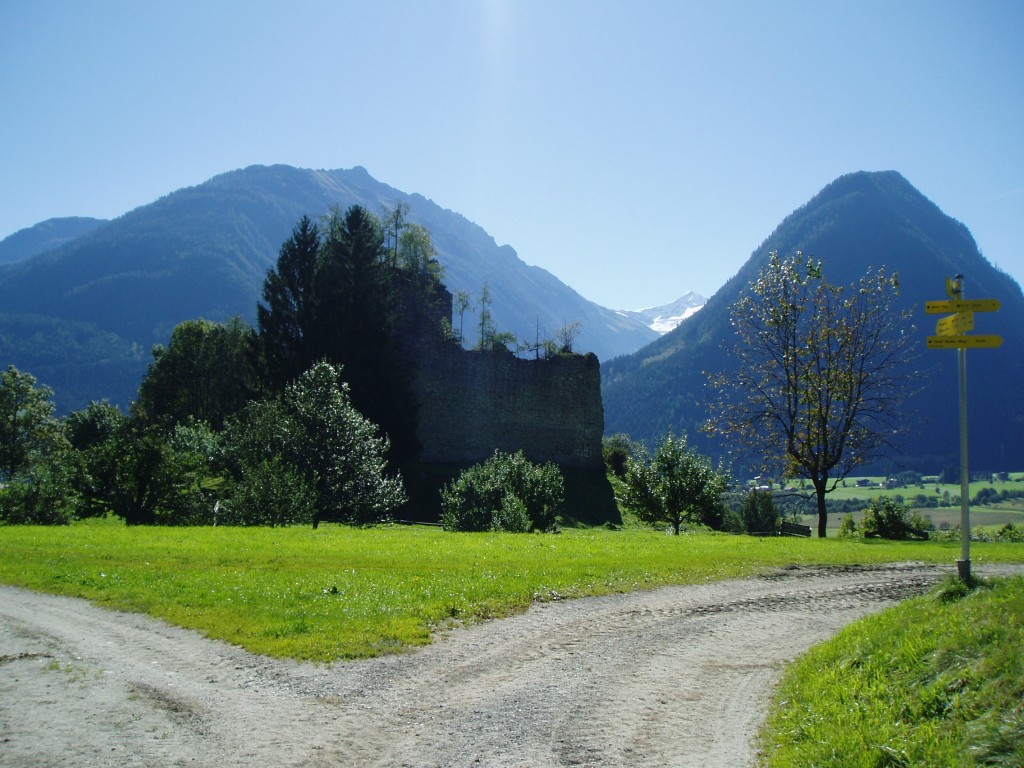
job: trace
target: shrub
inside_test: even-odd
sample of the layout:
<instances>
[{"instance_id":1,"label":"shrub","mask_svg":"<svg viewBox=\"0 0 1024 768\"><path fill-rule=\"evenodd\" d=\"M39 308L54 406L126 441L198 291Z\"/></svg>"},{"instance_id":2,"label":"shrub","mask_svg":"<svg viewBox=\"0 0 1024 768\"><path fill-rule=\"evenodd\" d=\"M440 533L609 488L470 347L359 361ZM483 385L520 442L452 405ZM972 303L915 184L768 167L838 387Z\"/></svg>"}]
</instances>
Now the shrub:
<instances>
[{"instance_id":1,"label":"shrub","mask_svg":"<svg viewBox=\"0 0 1024 768\"><path fill-rule=\"evenodd\" d=\"M838 534L840 538L851 538L856 536L858 532L858 526L852 514L847 514L842 520L839 529Z\"/></svg>"},{"instance_id":2,"label":"shrub","mask_svg":"<svg viewBox=\"0 0 1024 768\"><path fill-rule=\"evenodd\" d=\"M71 522L79 500L71 485L70 473L63 464L57 462L41 461L32 464L24 471L13 476L6 485L0 484L0 523L39 525L65 525Z\"/></svg>"},{"instance_id":3,"label":"shrub","mask_svg":"<svg viewBox=\"0 0 1024 768\"><path fill-rule=\"evenodd\" d=\"M215 521L222 524L252 526L263 525L274 526L312 522L316 508L316 495L301 473L283 463L279 456L274 456L251 467L237 484L230 499L219 505Z\"/></svg>"},{"instance_id":4,"label":"shrub","mask_svg":"<svg viewBox=\"0 0 1024 768\"><path fill-rule=\"evenodd\" d=\"M628 460L636 456L639 449L637 444L633 442L627 434L619 433L603 439L602 444L603 459L607 469L617 477L624 478L626 473L626 467Z\"/></svg>"},{"instance_id":5,"label":"shrub","mask_svg":"<svg viewBox=\"0 0 1024 768\"><path fill-rule=\"evenodd\" d=\"M929 524L918 515L912 516L908 507L900 500L884 496L880 496L870 502L866 509L862 525L862 530L865 537L872 537L899 540L913 538L915 530L919 530Z\"/></svg>"},{"instance_id":6,"label":"shrub","mask_svg":"<svg viewBox=\"0 0 1024 768\"><path fill-rule=\"evenodd\" d=\"M553 464L538 465L527 460L521 450L511 455L496 451L493 457L462 472L458 478L441 490L442 504L441 521L445 529L455 531L498 531L521 532L532 530L550 530L554 527L564 496L564 481L560 470Z\"/></svg>"}]
</instances>

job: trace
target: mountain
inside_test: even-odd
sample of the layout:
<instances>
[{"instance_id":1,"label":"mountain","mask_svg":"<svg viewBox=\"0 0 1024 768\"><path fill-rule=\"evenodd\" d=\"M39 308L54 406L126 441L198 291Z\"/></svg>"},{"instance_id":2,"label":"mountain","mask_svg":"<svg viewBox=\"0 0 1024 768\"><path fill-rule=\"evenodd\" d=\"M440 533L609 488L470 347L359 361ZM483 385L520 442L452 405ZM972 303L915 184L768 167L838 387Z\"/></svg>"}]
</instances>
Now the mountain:
<instances>
[{"instance_id":1,"label":"mountain","mask_svg":"<svg viewBox=\"0 0 1024 768\"><path fill-rule=\"evenodd\" d=\"M14 263L58 247L106 223L106 220L86 217L66 217L62 218L52 218L14 233L0 241L0 264Z\"/></svg>"},{"instance_id":2,"label":"mountain","mask_svg":"<svg viewBox=\"0 0 1024 768\"><path fill-rule=\"evenodd\" d=\"M673 302L661 306L637 310L619 310L620 314L638 320L651 329L660 334L664 334L674 329L682 322L704 306L707 299L693 292L688 292Z\"/></svg>"},{"instance_id":3,"label":"mountain","mask_svg":"<svg viewBox=\"0 0 1024 768\"><path fill-rule=\"evenodd\" d=\"M900 307L912 308L919 354L915 370L907 372L907 381L921 391L907 400L904 415L910 430L889 458L892 468L908 467L934 473L958 466L959 436L956 354L949 350L926 350L926 337L935 333L936 316L923 313L926 301L946 299L945 278L957 274L964 274L965 298L996 298L1003 304L998 314L977 317L977 332L1003 335L1003 347L968 351L968 394L970 466L981 470L1017 469L1024 460L1024 413L1018 385L1024 378L1024 296L1018 283L985 260L966 226L950 218L895 171L873 173L861 172L840 177L784 220L728 283L711 297L703 309L669 333L635 353L605 363L602 367L607 433L627 432L637 439L653 440L669 430L688 435L694 444L715 455L728 455L729 445L711 443L698 429L710 416L705 371L728 371L732 363L726 348L734 342L729 323L729 307L758 275L773 251L789 256L798 250L823 261L826 277L837 284L851 284L872 267L899 272L901 288Z\"/></svg>"},{"instance_id":4,"label":"mountain","mask_svg":"<svg viewBox=\"0 0 1024 768\"><path fill-rule=\"evenodd\" d=\"M55 388L59 409L78 408L91 399L105 397L122 404L133 396L153 344L165 342L178 322L199 317L221 321L238 314L252 323L266 271L275 263L279 249L303 214L317 217L357 203L378 214L400 202L409 206L408 220L429 228L451 291L466 290L475 302L463 320L467 338L474 339L475 305L485 281L493 299L491 313L499 331L511 331L520 339L553 338L560 327L572 322L581 323L575 349L605 358L635 350L658 336L641 322L589 302L545 270L525 264L510 246L499 246L481 227L417 194L407 194L376 180L363 168L327 171L278 166L255 166L222 174L194 187L179 190L34 257L0 268L0 365L13 364Z\"/></svg>"}]
</instances>

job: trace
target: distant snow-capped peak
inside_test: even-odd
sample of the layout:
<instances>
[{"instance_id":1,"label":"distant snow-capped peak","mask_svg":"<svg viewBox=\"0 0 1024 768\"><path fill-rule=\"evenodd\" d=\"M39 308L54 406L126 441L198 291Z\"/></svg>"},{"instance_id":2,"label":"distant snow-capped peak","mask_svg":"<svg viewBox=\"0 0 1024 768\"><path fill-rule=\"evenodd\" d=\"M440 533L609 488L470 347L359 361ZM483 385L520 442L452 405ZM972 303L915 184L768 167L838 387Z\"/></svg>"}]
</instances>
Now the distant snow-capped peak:
<instances>
[{"instance_id":1,"label":"distant snow-capped peak","mask_svg":"<svg viewBox=\"0 0 1024 768\"><path fill-rule=\"evenodd\" d=\"M706 298L693 292L688 292L678 299L665 305L637 310L620 310L619 313L637 319L656 332L664 334L676 328L681 322L695 313L703 307L706 302Z\"/></svg>"}]
</instances>

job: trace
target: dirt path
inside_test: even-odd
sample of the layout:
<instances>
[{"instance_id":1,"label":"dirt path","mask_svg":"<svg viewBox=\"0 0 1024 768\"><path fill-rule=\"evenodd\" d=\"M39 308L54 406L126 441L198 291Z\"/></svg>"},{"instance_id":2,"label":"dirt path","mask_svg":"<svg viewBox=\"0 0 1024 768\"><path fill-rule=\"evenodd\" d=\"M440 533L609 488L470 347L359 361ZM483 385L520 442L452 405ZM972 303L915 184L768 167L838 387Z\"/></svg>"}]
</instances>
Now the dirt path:
<instances>
[{"instance_id":1,"label":"dirt path","mask_svg":"<svg viewBox=\"0 0 1024 768\"><path fill-rule=\"evenodd\" d=\"M16 768L31 766L458 766L753 766L757 756L749 738L761 724L770 692L786 662L856 618L920 592L954 569L904 565L865 569L791 569L768 577L538 605L521 616L448 632L429 647L401 656L327 667L270 660L142 616L107 611L83 601L0 587L0 765Z\"/></svg>"}]
</instances>

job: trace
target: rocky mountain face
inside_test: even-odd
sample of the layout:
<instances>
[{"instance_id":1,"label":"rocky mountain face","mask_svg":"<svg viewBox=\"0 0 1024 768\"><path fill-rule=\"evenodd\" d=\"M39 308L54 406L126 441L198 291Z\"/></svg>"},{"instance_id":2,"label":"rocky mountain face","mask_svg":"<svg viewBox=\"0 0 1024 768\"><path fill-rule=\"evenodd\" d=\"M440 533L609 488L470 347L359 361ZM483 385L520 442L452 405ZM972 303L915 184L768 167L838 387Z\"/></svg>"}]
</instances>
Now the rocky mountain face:
<instances>
[{"instance_id":1,"label":"rocky mountain face","mask_svg":"<svg viewBox=\"0 0 1024 768\"><path fill-rule=\"evenodd\" d=\"M699 429L710 417L706 371L728 371L733 362L728 350L735 342L729 322L729 308L762 270L771 252L789 256L798 250L823 262L826 276L833 282L850 285L872 267L900 273L900 307L913 310L918 358L914 368L905 372L908 388L916 392L905 401L904 416L909 430L888 458L890 469L913 468L932 474L957 467L959 438L956 352L926 349L926 336L935 334L937 316L924 314L924 302L946 299L945 277L963 273L966 298L996 298L1003 304L1000 312L977 319L977 332L1003 335L1003 347L968 351L968 390L972 470L1016 470L1024 459L1024 413L1018 388L1024 374L1024 296L1018 283L984 259L966 226L950 218L895 171L875 173L854 173L837 179L780 224L732 279L708 300L704 308L659 339L635 353L607 362L602 367L606 433L627 432L637 439L654 440L670 430L690 436L692 442L713 455L729 457L729 445L709 442Z\"/></svg>"},{"instance_id":2,"label":"rocky mountain face","mask_svg":"<svg viewBox=\"0 0 1024 768\"><path fill-rule=\"evenodd\" d=\"M490 310L498 331L511 331L518 339L554 338L561 327L577 321L581 326L574 348L605 359L635 350L659 336L641 321L591 303L543 269L525 264L510 246L500 246L480 227L420 195L405 193L376 180L363 168L327 171L279 166L256 166L223 174L196 186L176 191L54 247L36 246L37 255L0 268L0 363L24 369L55 389L60 410L80 407L93 399L105 398L123 404L133 397L153 344L166 342L177 323L199 317L221 322L236 314L253 323L264 276L299 218L307 213L312 219L357 203L377 214L400 203L408 206L408 220L429 228L451 292L467 291L474 304L452 323L464 327L468 343L475 340L477 301L486 282L493 301Z\"/></svg>"}]
</instances>

